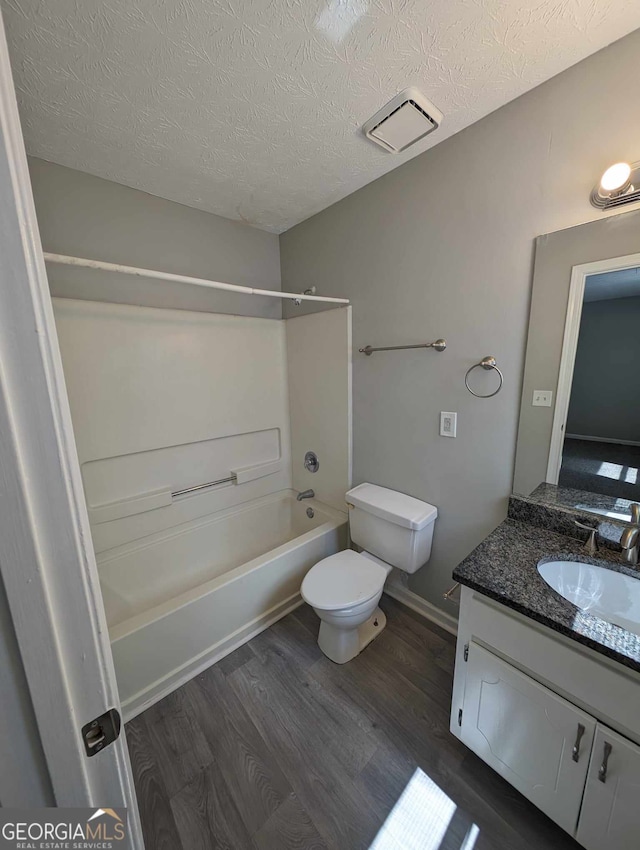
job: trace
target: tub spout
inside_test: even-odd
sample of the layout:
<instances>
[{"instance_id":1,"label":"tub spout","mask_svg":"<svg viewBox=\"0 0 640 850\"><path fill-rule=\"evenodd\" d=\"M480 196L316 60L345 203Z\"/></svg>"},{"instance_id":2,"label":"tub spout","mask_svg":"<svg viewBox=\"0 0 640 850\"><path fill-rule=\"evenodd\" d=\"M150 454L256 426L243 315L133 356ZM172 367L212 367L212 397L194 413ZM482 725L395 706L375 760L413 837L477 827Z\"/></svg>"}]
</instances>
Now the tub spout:
<instances>
[{"instance_id":1,"label":"tub spout","mask_svg":"<svg viewBox=\"0 0 640 850\"><path fill-rule=\"evenodd\" d=\"M308 489L298 493L297 496L297 501L301 501L305 499L310 499L315 497L314 489Z\"/></svg>"}]
</instances>

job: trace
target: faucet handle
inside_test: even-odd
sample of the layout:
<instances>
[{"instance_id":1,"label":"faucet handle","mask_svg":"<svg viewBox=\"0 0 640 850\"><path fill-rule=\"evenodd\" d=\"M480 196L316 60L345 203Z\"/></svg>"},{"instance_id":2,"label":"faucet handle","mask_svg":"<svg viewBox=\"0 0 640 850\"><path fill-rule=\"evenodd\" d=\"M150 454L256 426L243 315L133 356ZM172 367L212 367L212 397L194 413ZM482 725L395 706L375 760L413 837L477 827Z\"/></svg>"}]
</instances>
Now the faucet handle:
<instances>
[{"instance_id":1,"label":"faucet handle","mask_svg":"<svg viewBox=\"0 0 640 850\"><path fill-rule=\"evenodd\" d=\"M596 538L597 531L597 527L590 526L582 523L577 520L574 520L574 525L582 530L589 532L589 535L585 543L585 548L591 556L595 555L598 549Z\"/></svg>"},{"instance_id":2,"label":"faucet handle","mask_svg":"<svg viewBox=\"0 0 640 850\"><path fill-rule=\"evenodd\" d=\"M640 504L636 503L631 503L629 507L631 515L631 522L636 525L640 525Z\"/></svg>"}]
</instances>

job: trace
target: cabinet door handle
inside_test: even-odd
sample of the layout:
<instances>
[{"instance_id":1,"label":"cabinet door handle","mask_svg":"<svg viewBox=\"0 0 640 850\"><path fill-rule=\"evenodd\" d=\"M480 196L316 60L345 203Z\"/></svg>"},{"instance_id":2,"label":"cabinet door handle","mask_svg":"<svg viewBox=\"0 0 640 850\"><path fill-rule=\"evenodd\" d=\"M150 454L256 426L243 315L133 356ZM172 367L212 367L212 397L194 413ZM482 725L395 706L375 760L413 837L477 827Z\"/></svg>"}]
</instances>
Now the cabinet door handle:
<instances>
[{"instance_id":1,"label":"cabinet door handle","mask_svg":"<svg viewBox=\"0 0 640 850\"><path fill-rule=\"evenodd\" d=\"M572 758L575 762L579 762L580 752L580 748L581 740L586 730L584 724L578 723L576 738L575 743L573 747L572 754Z\"/></svg>"},{"instance_id":2,"label":"cabinet door handle","mask_svg":"<svg viewBox=\"0 0 640 850\"><path fill-rule=\"evenodd\" d=\"M598 771L598 779L603 783L607 782L606 781L608 769L608 762L610 755L612 751L612 746L609 742L605 742L604 745L603 761Z\"/></svg>"}]
</instances>

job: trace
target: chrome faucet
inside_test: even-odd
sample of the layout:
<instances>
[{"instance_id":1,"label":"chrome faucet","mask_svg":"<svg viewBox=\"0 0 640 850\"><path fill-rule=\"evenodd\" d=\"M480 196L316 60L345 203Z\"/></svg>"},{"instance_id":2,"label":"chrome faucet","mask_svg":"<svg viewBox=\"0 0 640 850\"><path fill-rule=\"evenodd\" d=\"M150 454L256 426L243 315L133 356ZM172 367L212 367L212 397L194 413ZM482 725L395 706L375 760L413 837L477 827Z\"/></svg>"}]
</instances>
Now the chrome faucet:
<instances>
[{"instance_id":1,"label":"chrome faucet","mask_svg":"<svg viewBox=\"0 0 640 850\"><path fill-rule=\"evenodd\" d=\"M313 489L308 489L298 493L297 496L297 501L301 501L305 499L310 499L315 497L315 493Z\"/></svg>"},{"instance_id":2,"label":"chrome faucet","mask_svg":"<svg viewBox=\"0 0 640 850\"><path fill-rule=\"evenodd\" d=\"M620 545L623 550L626 560L629 564L634 566L638 565L640 550L640 505L636 503L630 504L631 516L631 525L625 528L622 533L620 540Z\"/></svg>"}]
</instances>

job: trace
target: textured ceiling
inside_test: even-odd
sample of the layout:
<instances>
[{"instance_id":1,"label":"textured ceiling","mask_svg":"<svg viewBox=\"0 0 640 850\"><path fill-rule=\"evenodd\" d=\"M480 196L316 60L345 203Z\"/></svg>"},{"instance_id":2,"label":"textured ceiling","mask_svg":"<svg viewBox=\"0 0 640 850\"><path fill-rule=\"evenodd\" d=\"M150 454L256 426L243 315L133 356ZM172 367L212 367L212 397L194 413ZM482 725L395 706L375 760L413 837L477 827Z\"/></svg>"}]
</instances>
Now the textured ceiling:
<instances>
[{"instance_id":1,"label":"textured ceiling","mask_svg":"<svg viewBox=\"0 0 640 850\"><path fill-rule=\"evenodd\" d=\"M587 278L585 286L584 301L589 302L640 296L640 268L636 267L617 271L591 275Z\"/></svg>"},{"instance_id":2,"label":"textured ceiling","mask_svg":"<svg viewBox=\"0 0 640 850\"><path fill-rule=\"evenodd\" d=\"M279 233L430 147L640 25L640 0L244 0L2 0L27 147L31 154L177 201ZM446 116L440 129L402 155L387 154L359 135L359 126L393 96L408 85L417 85Z\"/></svg>"}]
</instances>

